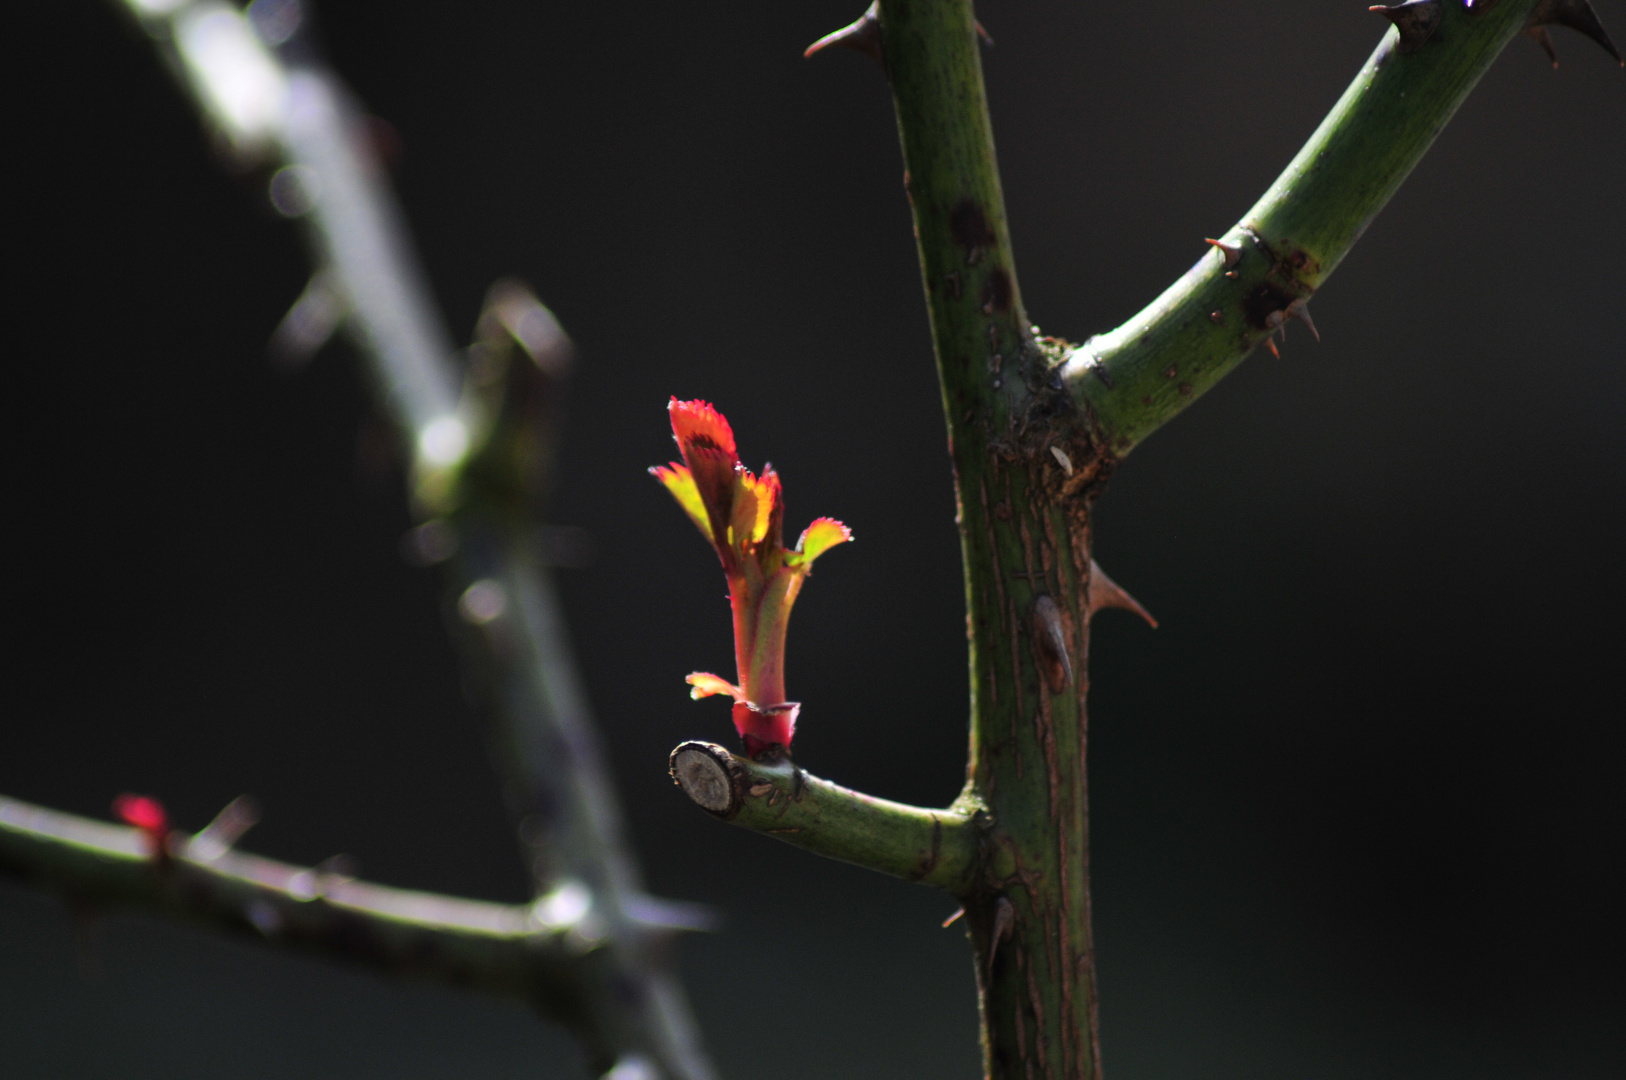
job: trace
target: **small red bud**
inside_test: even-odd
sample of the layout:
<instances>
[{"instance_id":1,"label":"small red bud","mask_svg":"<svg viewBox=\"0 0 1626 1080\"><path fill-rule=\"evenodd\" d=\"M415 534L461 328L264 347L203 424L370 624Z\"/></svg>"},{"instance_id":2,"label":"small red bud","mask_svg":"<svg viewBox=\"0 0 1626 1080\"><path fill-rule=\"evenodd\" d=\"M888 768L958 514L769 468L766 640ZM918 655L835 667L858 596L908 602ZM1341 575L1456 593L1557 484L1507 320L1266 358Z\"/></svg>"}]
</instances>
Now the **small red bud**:
<instances>
[{"instance_id":1,"label":"small red bud","mask_svg":"<svg viewBox=\"0 0 1626 1080\"><path fill-rule=\"evenodd\" d=\"M142 832L148 841L153 855L160 856L166 852L166 838L170 827L166 810L158 800L145 796L140 796L126 793L119 796L113 802L113 812L120 820Z\"/></svg>"}]
</instances>

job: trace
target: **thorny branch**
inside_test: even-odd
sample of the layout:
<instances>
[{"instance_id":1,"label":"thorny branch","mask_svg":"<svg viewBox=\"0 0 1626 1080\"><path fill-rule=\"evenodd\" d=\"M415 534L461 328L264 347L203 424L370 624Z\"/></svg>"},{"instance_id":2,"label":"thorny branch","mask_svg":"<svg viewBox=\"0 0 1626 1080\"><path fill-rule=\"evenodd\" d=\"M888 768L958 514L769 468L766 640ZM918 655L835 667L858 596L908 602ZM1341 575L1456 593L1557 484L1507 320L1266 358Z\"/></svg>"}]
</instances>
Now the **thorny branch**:
<instances>
[{"instance_id":1,"label":"thorny branch","mask_svg":"<svg viewBox=\"0 0 1626 1080\"><path fill-rule=\"evenodd\" d=\"M138 829L103 823L0 796L0 870L65 895L82 905L115 907L250 936L270 944L356 962L378 970L450 983L521 999L562 1017L568 1013L575 970L600 945L600 930L580 892L558 892L527 905L509 906L403 890L361 882L322 867L306 868L241 853L205 834L169 833L161 853L152 850L148 837Z\"/></svg>"},{"instance_id":2,"label":"thorny branch","mask_svg":"<svg viewBox=\"0 0 1626 1080\"><path fill-rule=\"evenodd\" d=\"M1264 196L1228 231L1220 235L1182 278L1126 323L1071 350L1058 371L1110 457L1119 458L1214 385L1263 342L1276 351L1273 339L1295 321L1319 340L1308 306L1312 297L1404 181L1504 47L1521 32L1550 48L1547 25L1565 24L1592 38L1618 61L1620 57L1587 0L1416 0L1376 11L1394 23L1334 108Z\"/></svg>"},{"instance_id":3,"label":"thorny branch","mask_svg":"<svg viewBox=\"0 0 1626 1080\"><path fill-rule=\"evenodd\" d=\"M1413 0L1379 12L1394 24L1334 110L1268 193L1182 280L1131 321L1076 348L1037 336L1022 305L995 156L970 0L877 0L850 26L814 42L807 55L840 45L878 60L893 92L955 474L967 598L972 702L968 784L953 809L941 813L885 804L839 788L811 795L813 779L786 760L768 770L705 744L685 743L673 753L673 775L697 803L718 816L830 856L906 877L921 877L922 824L931 814L960 815L976 845L970 867L940 884L961 898L978 965L985 1073L991 1077L1099 1077L1100 1061L1090 904L1086 751L1089 623L1101 606L1141 610L1091 559L1091 504L1119 459L1293 319L1315 335L1307 301L1395 191L1506 43L1523 30L1546 48L1549 23L1576 27L1619 57L1586 0Z\"/></svg>"},{"instance_id":4,"label":"thorny branch","mask_svg":"<svg viewBox=\"0 0 1626 1080\"><path fill-rule=\"evenodd\" d=\"M1371 9L1394 24L1328 117L1256 206L1153 304L1118 328L1065 351L1054 339L1035 340L1017 289L979 67L967 49L922 46L925 37L962 38L960 22L991 43L969 13L921 17L919 3L875 0L855 22L812 43L805 57L838 47L865 53L882 66L896 93L928 304L954 447L995 426L1013 430L1038 418L1058 429L1043 445L1039 465L1058 470L1063 496L1091 495L1111 463L1187 405L1292 319L1317 336L1307 301L1398 188L1510 38L1523 33L1553 54L1548 25L1564 25L1592 39L1619 62L1621 56L1586 0L1417 0ZM789 763L763 765L693 741L673 750L673 778L695 802L719 817L831 856L895 874L890 855L864 851L876 838L813 822L792 831L767 828L761 810L740 793L759 790L764 806L783 790L782 774L826 785L855 808L868 801L902 810L893 823L918 815L956 813L898 806L816 780ZM1115 606L1156 621L1092 561L1082 577L1084 614ZM1047 629L1057 643L1048 651L1062 686L1074 681L1070 661L1055 617ZM1066 389L1077 401L1079 414L1057 418L1049 391ZM899 78L899 55L936 64ZM986 583L970 581L967 595L974 609L987 592ZM903 47L886 50L888 13ZM995 516L1008 521L1014 511L1009 500L994 506ZM1053 599L1041 595L1034 614L1056 610ZM962 501L962 513L988 514L986 491L980 510ZM1066 438L1082 442L1077 459L1060 444ZM1010 453L1013 446L995 439L994 453Z\"/></svg>"},{"instance_id":5,"label":"thorny branch","mask_svg":"<svg viewBox=\"0 0 1626 1080\"><path fill-rule=\"evenodd\" d=\"M1088 620L1099 606L1137 607L1090 561L1089 504L1117 460L1293 320L1315 333L1307 304L1507 42L1522 31L1551 52L1550 24L1577 28L1620 57L1586 0L1412 0L1380 11L1393 25L1344 97L1270 191L1181 280L1125 325L1073 349L1034 338L1017 285L968 1L886 0L810 49L846 45L878 59L893 87L954 460L970 614L973 703L970 778L962 798L942 812L891 804L813 778L787 760L750 762L709 744L685 743L673 753L672 774L694 801L718 816L826 855L942 887L963 898L983 1002L985 1066L991 1075L1097 1076L1099 1064L1089 905L1085 752ZM598 1067L708 1076L676 984L656 956L658 942L686 919L640 894L534 537L540 478L521 463L547 456L547 407L568 343L544 309L509 290L492 294L471 380L450 365L451 346L345 94L303 46L296 0L261 1L255 26L221 0L129 0L224 140L243 158L279 159L284 212L304 218L320 269L278 338L321 340L300 327L344 317L412 451L424 554L448 563L471 662L488 676L515 816L521 816L540 900L520 909L386 890L178 839L154 857L127 831L0 799L0 865L80 896L260 933L382 965L510 988L576 1026ZM367 949L333 945L334 925L367 926ZM642 986L641 1009L607 993L615 980Z\"/></svg>"},{"instance_id":6,"label":"thorny branch","mask_svg":"<svg viewBox=\"0 0 1626 1080\"><path fill-rule=\"evenodd\" d=\"M660 901L643 894L537 537L554 431L552 407L571 347L551 314L520 288L502 284L490 295L465 376L357 110L338 81L316 61L299 0L261 0L244 12L222 0L126 0L227 151L243 165L272 165L271 198L280 211L303 222L318 270L273 339L279 349L311 352L341 321L352 336L412 458L416 510L427 519L411 545L424 562L444 562L469 664L480 675L505 788L541 908L505 908L311 877L312 872L232 853L199 860L188 843L151 866L131 860L128 832L7 802L6 864L81 898L137 905L148 911L264 933L339 956L406 970L419 963L446 977L515 991L575 1031L594 1070L621 1076L705 1080L713 1075L665 946L676 932L705 928L711 917L697 907ZM591 926L592 948L565 947L563 931L536 923L535 912L566 897L572 934ZM301 889L314 880L325 888L322 905L301 905ZM430 963L413 952L424 948L442 958ZM344 932L365 928L364 945Z\"/></svg>"}]
</instances>

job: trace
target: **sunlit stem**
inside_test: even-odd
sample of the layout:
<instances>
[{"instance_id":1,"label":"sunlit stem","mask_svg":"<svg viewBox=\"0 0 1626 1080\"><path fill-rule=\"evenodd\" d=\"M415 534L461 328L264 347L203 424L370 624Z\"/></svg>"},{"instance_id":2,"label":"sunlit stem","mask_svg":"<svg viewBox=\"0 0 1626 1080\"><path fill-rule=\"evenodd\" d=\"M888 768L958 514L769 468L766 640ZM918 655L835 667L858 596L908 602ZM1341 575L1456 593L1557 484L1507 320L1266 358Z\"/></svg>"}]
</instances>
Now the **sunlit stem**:
<instances>
[{"instance_id":1,"label":"sunlit stem","mask_svg":"<svg viewBox=\"0 0 1626 1080\"><path fill-rule=\"evenodd\" d=\"M765 708L787 702L784 671L784 657L790 612L806 573L782 568L764 580L752 570L738 577L730 577L731 597L734 619L737 669L741 679L741 688L747 700Z\"/></svg>"}]
</instances>

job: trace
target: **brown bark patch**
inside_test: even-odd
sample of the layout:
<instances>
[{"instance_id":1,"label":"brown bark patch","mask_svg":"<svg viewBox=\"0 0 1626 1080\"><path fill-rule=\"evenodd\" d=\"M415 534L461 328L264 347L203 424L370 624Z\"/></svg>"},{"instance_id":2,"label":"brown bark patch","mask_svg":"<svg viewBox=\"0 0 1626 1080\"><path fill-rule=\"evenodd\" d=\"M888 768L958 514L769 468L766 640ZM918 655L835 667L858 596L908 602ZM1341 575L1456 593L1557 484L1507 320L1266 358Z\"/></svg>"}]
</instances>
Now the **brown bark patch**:
<instances>
[{"instance_id":1,"label":"brown bark patch","mask_svg":"<svg viewBox=\"0 0 1626 1080\"><path fill-rule=\"evenodd\" d=\"M955 241L970 254L975 250L986 250L997 245L997 238L990 226L982 206L975 199L963 199L952 209L950 216L950 229Z\"/></svg>"}]
</instances>

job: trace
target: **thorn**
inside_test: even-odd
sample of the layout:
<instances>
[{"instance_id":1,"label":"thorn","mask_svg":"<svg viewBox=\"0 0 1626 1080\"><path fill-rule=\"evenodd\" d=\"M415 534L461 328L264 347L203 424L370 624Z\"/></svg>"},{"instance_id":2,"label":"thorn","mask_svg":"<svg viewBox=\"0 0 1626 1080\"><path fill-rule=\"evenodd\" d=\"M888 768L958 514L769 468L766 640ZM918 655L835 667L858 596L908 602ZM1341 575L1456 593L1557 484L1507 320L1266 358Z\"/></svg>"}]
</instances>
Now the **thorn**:
<instances>
[{"instance_id":1,"label":"thorn","mask_svg":"<svg viewBox=\"0 0 1626 1080\"><path fill-rule=\"evenodd\" d=\"M515 279L505 278L494 283L488 291L476 328L476 337L482 344L501 345L512 339L547 376L562 380L568 373L575 353L573 343L552 312L538 300L527 285Z\"/></svg>"},{"instance_id":2,"label":"thorn","mask_svg":"<svg viewBox=\"0 0 1626 1080\"><path fill-rule=\"evenodd\" d=\"M1158 622L1145 608L1110 578L1092 558L1090 565L1090 581L1087 599L1089 614L1092 618L1097 611L1107 608L1117 608L1137 614L1154 629L1158 627Z\"/></svg>"},{"instance_id":3,"label":"thorn","mask_svg":"<svg viewBox=\"0 0 1626 1080\"><path fill-rule=\"evenodd\" d=\"M991 928L989 954L987 967L988 979L991 982L994 963L999 946L1011 936L1015 919L1014 907L1006 896L1000 896L996 902L993 924Z\"/></svg>"},{"instance_id":4,"label":"thorn","mask_svg":"<svg viewBox=\"0 0 1626 1080\"><path fill-rule=\"evenodd\" d=\"M1544 26L1527 26L1520 32L1525 36L1536 42L1544 51L1550 60L1552 68L1556 70L1559 66L1556 50L1550 34Z\"/></svg>"},{"instance_id":5,"label":"thorn","mask_svg":"<svg viewBox=\"0 0 1626 1080\"><path fill-rule=\"evenodd\" d=\"M1580 33L1594 41L1623 67L1626 63L1610 38L1589 0L1542 0L1528 18L1523 31L1545 49L1556 68L1556 53L1544 28L1549 25L1565 26Z\"/></svg>"},{"instance_id":6,"label":"thorn","mask_svg":"<svg viewBox=\"0 0 1626 1080\"><path fill-rule=\"evenodd\" d=\"M1065 476L1071 477L1073 473L1073 465L1068 454L1060 448L1055 446L1051 446L1050 451L1062 469Z\"/></svg>"},{"instance_id":7,"label":"thorn","mask_svg":"<svg viewBox=\"0 0 1626 1080\"><path fill-rule=\"evenodd\" d=\"M1267 337L1265 342L1275 358L1280 359L1281 355L1273 337Z\"/></svg>"},{"instance_id":8,"label":"thorn","mask_svg":"<svg viewBox=\"0 0 1626 1080\"><path fill-rule=\"evenodd\" d=\"M962 906L940 924L946 929L950 927L964 915L964 909Z\"/></svg>"},{"instance_id":9,"label":"thorn","mask_svg":"<svg viewBox=\"0 0 1626 1080\"><path fill-rule=\"evenodd\" d=\"M655 1080L664 1074L649 1057L636 1053L630 1053L618 1059L612 1068L601 1076L599 1080Z\"/></svg>"},{"instance_id":10,"label":"thorn","mask_svg":"<svg viewBox=\"0 0 1626 1080\"><path fill-rule=\"evenodd\" d=\"M634 894L623 901L627 914L643 928L658 933L712 933L721 929L723 920L720 912L705 904L668 900L641 894Z\"/></svg>"},{"instance_id":11,"label":"thorn","mask_svg":"<svg viewBox=\"0 0 1626 1080\"><path fill-rule=\"evenodd\" d=\"M995 42L980 22L974 20L975 30L983 45L990 48L994 47Z\"/></svg>"},{"instance_id":12,"label":"thorn","mask_svg":"<svg viewBox=\"0 0 1626 1080\"><path fill-rule=\"evenodd\" d=\"M225 853L254 825L260 820L260 811L254 800L245 795L232 800L205 828L194 835L187 847L188 856L201 861L213 861Z\"/></svg>"},{"instance_id":13,"label":"thorn","mask_svg":"<svg viewBox=\"0 0 1626 1080\"><path fill-rule=\"evenodd\" d=\"M1405 0L1405 2L1391 6L1375 5L1368 9L1379 14L1393 23L1399 32L1397 51L1403 55L1417 51L1430 39L1441 21L1442 13L1440 0Z\"/></svg>"},{"instance_id":14,"label":"thorn","mask_svg":"<svg viewBox=\"0 0 1626 1080\"><path fill-rule=\"evenodd\" d=\"M1289 314L1284 310L1271 311L1266 317L1265 324L1269 332L1273 334L1280 332L1283 341L1285 344L1285 323Z\"/></svg>"},{"instance_id":15,"label":"thorn","mask_svg":"<svg viewBox=\"0 0 1626 1080\"><path fill-rule=\"evenodd\" d=\"M297 370L310 361L330 339L349 312L349 305L336 274L329 270L319 270L312 276L304 290L289 309L271 335L268 350L274 362L285 370Z\"/></svg>"},{"instance_id":16,"label":"thorn","mask_svg":"<svg viewBox=\"0 0 1626 1080\"><path fill-rule=\"evenodd\" d=\"M1058 606L1048 594L1041 594L1034 600L1031 616L1031 633L1040 668L1052 694L1059 694L1073 683L1070 658L1066 647L1066 638Z\"/></svg>"},{"instance_id":17,"label":"thorn","mask_svg":"<svg viewBox=\"0 0 1626 1080\"><path fill-rule=\"evenodd\" d=\"M313 867L313 871L322 878L333 879L353 879L360 875L360 866L356 859L348 854L341 853L327 857Z\"/></svg>"},{"instance_id":18,"label":"thorn","mask_svg":"<svg viewBox=\"0 0 1626 1080\"><path fill-rule=\"evenodd\" d=\"M1227 268L1234 266L1240 259L1242 252L1240 246L1230 245L1214 238L1205 238L1205 242L1220 252L1223 259L1223 265Z\"/></svg>"},{"instance_id":19,"label":"thorn","mask_svg":"<svg viewBox=\"0 0 1626 1080\"><path fill-rule=\"evenodd\" d=\"M1286 309L1286 316L1298 319L1308 327L1314 338L1318 342L1320 341L1319 334L1312 320L1308 310L1308 303L1306 298L1301 297L1291 302Z\"/></svg>"},{"instance_id":20,"label":"thorn","mask_svg":"<svg viewBox=\"0 0 1626 1080\"><path fill-rule=\"evenodd\" d=\"M878 14L878 2L871 4L855 22L816 41L804 51L804 58L808 58L830 47L843 47L867 54L885 68Z\"/></svg>"}]
</instances>

